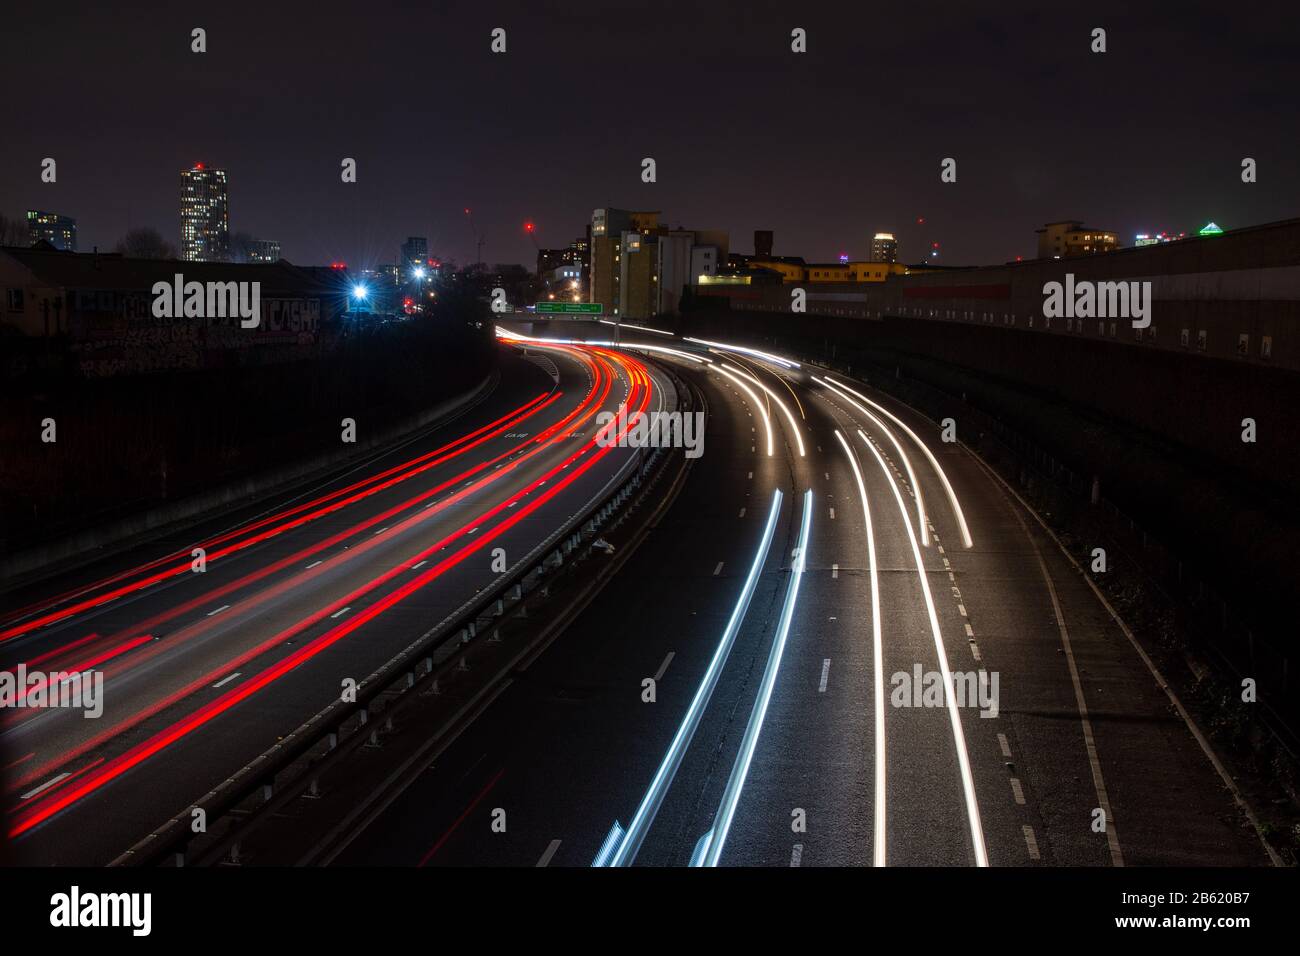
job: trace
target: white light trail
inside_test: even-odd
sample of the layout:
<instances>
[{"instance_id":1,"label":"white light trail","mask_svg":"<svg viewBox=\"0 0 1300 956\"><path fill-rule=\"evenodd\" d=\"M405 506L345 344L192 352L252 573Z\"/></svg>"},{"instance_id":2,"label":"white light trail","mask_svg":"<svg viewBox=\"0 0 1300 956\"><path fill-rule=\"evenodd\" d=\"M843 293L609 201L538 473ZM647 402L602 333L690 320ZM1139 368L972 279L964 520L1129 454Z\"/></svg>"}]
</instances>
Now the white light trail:
<instances>
[{"instance_id":1,"label":"white light trail","mask_svg":"<svg viewBox=\"0 0 1300 956\"><path fill-rule=\"evenodd\" d=\"M683 337L683 341L688 341L719 349L743 353L789 368L796 368L801 367L799 363L765 352L747 347L689 337Z\"/></svg>"},{"instance_id":2,"label":"white light trail","mask_svg":"<svg viewBox=\"0 0 1300 956\"><path fill-rule=\"evenodd\" d=\"M761 388L775 401L787 419L792 433L796 440L800 457L806 457L804 445L799 424L788 407L781 399L774 390L749 373L733 366L728 366L733 370Z\"/></svg>"},{"instance_id":3,"label":"white light trail","mask_svg":"<svg viewBox=\"0 0 1300 956\"><path fill-rule=\"evenodd\" d=\"M645 327L626 323L617 323L613 320L601 319L600 322L607 325L618 326L625 329L633 329L639 331L649 332L666 336L672 337L674 333L649 327Z\"/></svg>"},{"instance_id":4,"label":"white light trail","mask_svg":"<svg viewBox=\"0 0 1300 956\"><path fill-rule=\"evenodd\" d=\"M871 591L873 640L874 704L874 737L875 743L874 786L873 866L885 867L887 858L886 759L884 668L879 583L873 524L864 482L857 458L841 432L837 428L835 435L843 448L852 468L862 504L867 538Z\"/></svg>"},{"instance_id":5,"label":"white light trail","mask_svg":"<svg viewBox=\"0 0 1300 956\"><path fill-rule=\"evenodd\" d=\"M603 850L592 865L629 866L634 859L678 769L718 681L750 603L772 541L782 499L781 491L776 490L765 529L750 570L734 609L707 670L668 750L636 812L624 833L616 838L613 830L606 842L613 838L618 840L617 849L610 853Z\"/></svg>"},{"instance_id":6,"label":"white light trail","mask_svg":"<svg viewBox=\"0 0 1300 956\"><path fill-rule=\"evenodd\" d=\"M893 493L903 519L919 577L945 690L945 698L962 780L962 786L977 866L988 867L988 858L970 764L955 695L952 677L941 632L920 549L910 523L907 519L907 509L897 485L890 479L888 466L880 452L860 429L858 434L877 460Z\"/></svg>"},{"instance_id":7,"label":"white light trail","mask_svg":"<svg viewBox=\"0 0 1300 956\"><path fill-rule=\"evenodd\" d=\"M692 866L716 867L727 838L753 758L771 698L794 614L800 583L806 565L813 501L812 490L806 490L804 498L801 528L792 563L789 582L778 626L750 719L741 742L740 750L725 790L712 828L697 845L691 861Z\"/></svg>"},{"instance_id":8,"label":"white light trail","mask_svg":"<svg viewBox=\"0 0 1300 956\"><path fill-rule=\"evenodd\" d=\"M765 405L756 393L749 386L744 379L722 366L714 365L711 369L725 375L732 380L749 395L756 409L760 412L765 425L767 441L767 453L769 457L774 456L774 437L770 418Z\"/></svg>"},{"instance_id":9,"label":"white light trail","mask_svg":"<svg viewBox=\"0 0 1300 956\"><path fill-rule=\"evenodd\" d=\"M835 384L812 376L813 381L830 388L838 395L851 404L867 417L888 437L902 460L908 475L910 484L914 492L918 525L921 531L923 545L928 547L930 542L929 527L924 508L922 490L909 458L889 427Z\"/></svg>"},{"instance_id":10,"label":"white light trail","mask_svg":"<svg viewBox=\"0 0 1300 956\"><path fill-rule=\"evenodd\" d=\"M964 547L969 548L974 545L961 507L945 473L926 445L913 430L887 409L846 385L835 382L828 377L827 382L849 392L879 411L902 428L924 453L939 477L958 521L963 538Z\"/></svg>"}]
</instances>

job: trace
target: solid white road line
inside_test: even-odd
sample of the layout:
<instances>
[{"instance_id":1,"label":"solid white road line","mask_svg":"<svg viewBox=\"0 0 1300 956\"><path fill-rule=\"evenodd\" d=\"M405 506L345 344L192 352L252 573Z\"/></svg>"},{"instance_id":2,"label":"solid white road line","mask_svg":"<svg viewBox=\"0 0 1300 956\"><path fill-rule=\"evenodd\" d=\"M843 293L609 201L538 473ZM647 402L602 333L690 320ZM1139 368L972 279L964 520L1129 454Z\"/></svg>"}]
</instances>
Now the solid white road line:
<instances>
[{"instance_id":1,"label":"solid white road line","mask_svg":"<svg viewBox=\"0 0 1300 956\"><path fill-rule=\"evenodd\" d=\"M907 513L907 509L897 485L891 480L888 466L876 447L860 429L857 433L876 459L894 496L907 532L924 598L937 656L944 684L945 696L955 748L957 753L971 837L977 866L985 867L989 865L977 798L959 711L956 703L953 680L933 599L918 542Z\"/></svg>"},{"instance_id":2,"label":"solid white road line","mask_svg":"<svg viewBox=\"0 0 1300 956\"><path fill-rule=\"evenodd\" d=\"M867 538L871 591L873 642L874 712L875 763L874 782L873 866L886 866L887 852L885 699L883 652L879 584L873 524L864 482L856 455L842 434L837 429L835 434L851 465L862 505Z\"/></svg>"},{"instance_id":3,"label":"solid white road line","mask_svg":"<svg viewBox=\"0 0 1300 956\"><path fill-rule=\"evenodd\" d=\"M1108 793L1100 764L1087 704L1072 647L1069 632L1054 584L1042 555L1017 512L1016 517L1029 537L1042 575L1047 587L1072 683L1083 736L1099 807L1104 811L1107 839L1113 866L1119 867L1124 866L1123 856L1117 833L1116 822L1109 803Z\"/></svg>"},{"instance_id":4,"label":"solid white road line","mask_svg":"<svg viewBox=\"0 0 1300 956\"><path fill-rule=\"evenodd\" d=\"M1120 629L1179 715L1228 790L1242 813L1252 825L1273 866L1284 866L1284 861L1265 837L1257 816L1199 728L1185 709L1180 699L1110 602L1065 547L1058 536L1016 490L994 471L973 451L963 444L965 450L982 470L1008 493L1031 515L1083 579ZM1031 546L1038 548L1030 535ZM1029 530L1022 520L1027 536ZM1012 507L1018 519L1020 514Z\"/></svg>"}]
</instances>

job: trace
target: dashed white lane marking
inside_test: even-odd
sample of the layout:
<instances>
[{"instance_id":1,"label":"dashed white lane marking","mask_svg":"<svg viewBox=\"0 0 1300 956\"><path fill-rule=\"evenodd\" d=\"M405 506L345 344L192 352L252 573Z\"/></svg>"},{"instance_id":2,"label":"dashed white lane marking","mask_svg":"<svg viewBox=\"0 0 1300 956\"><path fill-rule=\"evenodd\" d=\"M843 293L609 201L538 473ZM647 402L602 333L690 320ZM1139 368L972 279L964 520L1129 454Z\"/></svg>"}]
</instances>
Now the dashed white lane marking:
<instances>
[{"instance_id":1,"label":"dashed white lane marking","mask_svg":"<svg viewBox=\"0 0 1300 956\"><path fill-rule=\"evenodd\" d=\"M411 570L415 570L418 569L427 563L427 558L426 560L422 560L416 564L411 567Z\"/></svg>"},{"instance_id":2,"label":"dashed white lane marking","mask_svg":"<svg viewBox=\"0 0 1300 956\"><path fill-rule=\"evenodd\" d=\"M306 566L306 569L310 569L315 567L323 563L323 560L318 560Z\"/></svg>"},{"instance_id":3,"label":"dashed white lane marking","mask_svg":"<svg viewBox=\"0 0 1300 956\"><path fill-rule=\"evenodd\" d=\"M829 510L829 515L830 519L835 519L835 510L832 506Z\"/></svg>"},{"instance_id":4,"label":"dashed white lane marking","mask_svg":"<svg viewBox=\"0 0 1300 956\"><path fill-rule=\"evenodd\" d=\"M801 863L803 848L803 844L793 844L790 862L790 867L800 867Z\"/></svg>"},{"instance_id":5,"label":"dashed white lane marking","mask_svg":"<svg viewBox=\"0 0 1300 956\"><path fill-rule=\"evenodd\" d=\"M379 535L390 529L388 527L384 527L374 532L374 535Z\"/></svg>"},{"instance_id":6,"label":"dashed white lane marking","mask_svg":"<svg viewBox=\"0 0 1300 956\"><path fill-rule=\"evenodd\" d=\"M719 576L722 570L724 565L724 561L719 561L717 564L713 573L713 576Z\"/></svg>"},{"instance_id":7,"label":"dashed white lane marking","mask_svg":"<svg viewBox=\"0 0 1300 956\"><path fill-rule=\"evenodd\" d=\"M671 663L675 655L675 651L669 651L654 677L655 681L659 681L661 679Z\"/></svg>"},{"instance_id":8,"label":"dashed white lane marking","mask_svg":"<svg viewBox=\"0 0 1300 956\"><path fill-rule=\"evenodd\" d=\"M350 605L331 615L331 619L336 619L346 613L350 610Z\"/></svg>"},{"instance_id":9,"label":"dashed white lane marking","mask_svg":"<svg viewBox=\"0 0 1300 956\"><path fill-rule=\"evenodd\" d=\"M1033 860L1040 860L1040 854L1035 835L1032 827L1028 825L1023 825L1022 827L1027 847L1029 857Z\"/></svg>"},{"instance_id":10,"label":"dashed white lane marking","mask_svg":"<svg viewBox=\"0 0 1300 956\"><path fill-rule=\"evenodd\" d=\"M207 616L213 616L226 610L231 606L227 604L220 607L212 611L208 612Z\"/></svg>"},{"instance_id":11,"label":"dashed white lane marking","mask_svg":"<svg viewBox=\"0 0 1300 956\"><path fill-rule=\"evenodd\" d=\"M1007 758L1013 757L1006 736L1002 733L998 733L997 736L1002 755Z\"/></svg>"},{"instance_id":12,"label":"dashed white lane marking","mask_svg":"<svg viewBox=\"0 0 1300 956\"><path fill-rule=\"evenodd\" d=\"M964 604L958 604L958 609L960 613L963 617L968 617L968 614Z\"/></svg>"},{"instance_id":13,"label":"dashed white lane marking","mask_svg":"<svg viewBox=\"0 0 1300 956\"><path fill-rule=\"evenodd\" d=\"M748 473L748 479L752 479L753 477L753 472L751 471L749 472Z\"/></svg>"},{"instance_id":14,"label":"dashed white lane marking","mask_svg":"<svg viewBox=\"0 0 1300 956\"><path fill-rule=\"evenodd\" d=\"M832 578L837 579L838 577L839 567L837 563L832 564Z\"/></svg>"},{"instance_id":15,"label":"dashed white lane marking","mask_svg":"<svg viewBox=\"0 0 1300 956\"><path fill-rule=\"evenodd\" d=\"M549 844L547 848L537 862L535 867L547 867L553 857L561 844L561 839L554 839Z\"/></svg>"},{"instance_id":16,"label":"dashed white lane marking","mask_svg":"<svg viewBox=\"0 0 1300 956\"><path fill-rule=\"evenodd\" d=\"M744 518L746 512L746 508L742 507L739 511L738 517Z\"/></svg>"},{"instance_id":17,"label":"dashed white lane marking","mask_svg":"<svg viewBox=\"0 0 1300 956\"><path fill-rule=\"evenodd\" d=\"M479 528L477 525L476 527L467 532L467 536L470 535L474 534Z\"/></svg>"},{"instance_id":18,"label":"dashed white lane marking","mask_svg":"<svg viewBox=\"0 0 1300 956\"><path fill-rule=\"evenodd\" d=\"M756 452L756 450L755 446L751 446L751 452Z\"/></svg>"},{"instance_id":19,"label":"dashed white lane marking","mask_svg":"<svg viewBox=\"0 0 1300 956\"><path fill-rule=\"evenodd\" d=\"M214 689L219 688L239 677L241 672L234 672L213 685L212 686Z\"/></svg>"},{"instance_id":20,"label":"dashed white lane marking","mask_svg":"<svg viewBox=\"0 0 1300 956\"><path fill-rule=\"evenodd\" d=\"M40 786L21 795L21 799L26 800L35 796L70 776L70 772L63 772L52 778Z\"/></svg>"},{"instance_id":21,"label":"dashed white lane marking","mask_svg":"<svg viewBox=\"0 0 1300 956\"><path fill-rule=\"evenodd\" d=\"M824 693L827 687L829 672L832 660L828 658L823 660L822 668L819 686L819 693Z\"/></svg>"},{"instance_id":22,"label":"dashed white lane marking","mask_svg":"<svg viewBox=\"0 0 1300 956\"><path fill-rule=\"evenodd\" d=\"M1015 802L1019 805L1025 805L1025 800L1021 784L1018 778L1013 777L1009 780Z\"/></svg>"},{"instance_id":23,"label":"dashed white lane marking","mask_svg":"<svg viewBox=\"0 0 1300 956\"><path fill-rule=\"evenodd\" d=\"M828 472L824 472L824 475L826 480L830 480L830 477Z\"/></svg>"},{"instance_id":24,"label":"dashed white lane marking","mask_svg":"<svg viewBox=\"0 0 1300 956\"><path fill-rule=\"evenodd\" d=\"M938 553L942 554L946 554L944 548L940 545L937 547Z\"/></svg>"},{"instance_id":25,"label":"dashed white lane marking","mask_svg":"<svg viewBox=\"0 0 1300 956\"><path fill-rule=\"evenodd\" d=\"M974 633L972 627L967 623L965 626L966 635L969 637L974 637Z\"/></svg>"}]
</instances>

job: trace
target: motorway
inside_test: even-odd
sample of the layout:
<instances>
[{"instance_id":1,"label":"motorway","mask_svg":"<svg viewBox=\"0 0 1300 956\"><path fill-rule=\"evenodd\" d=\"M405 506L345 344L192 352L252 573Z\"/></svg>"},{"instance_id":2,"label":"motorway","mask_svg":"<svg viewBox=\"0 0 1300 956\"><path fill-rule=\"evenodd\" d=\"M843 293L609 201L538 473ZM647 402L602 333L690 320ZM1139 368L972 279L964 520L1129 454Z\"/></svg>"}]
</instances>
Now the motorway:
<instances>
[{"instance_id":1,"label":"motorway","mask_svg":"<svg viewBox=\"0 0 1300 956\"><path fill-rule=\"evenodd\" d=\"M813 368L703 343L657 338L655 346L692 351L697 360L650 352L700 388L710 413L703 453L675 502L610 584L544 654L515 673L508 689L334 858L336 865L960 865L1268 865L1270 857L1202 740L1176 707L1123 624L1031 511L962 443L942 441L937 425L883 393Z\"/></svg>"},{"instance_id":2,"label":"motorway","mask_svg":"<svg viewBox=\"0 0 1300 956\"><path fill-rule=\"evenodd\" d=\"M597 414L620 408L656 410L675 400L673 386L633 356L588 347L536 350L502 347L501 384L474 407L393 447L301 487L6 594L0 621L0 669L38 674L92 670L104 673L103 713L89 718L82 709L38 707L43 681L0 721L0 772L12 857L27 864L104 864L259 755L425 633L542 545L631 466L636 452L597 441Z\"/></svg>"}]
</instances>

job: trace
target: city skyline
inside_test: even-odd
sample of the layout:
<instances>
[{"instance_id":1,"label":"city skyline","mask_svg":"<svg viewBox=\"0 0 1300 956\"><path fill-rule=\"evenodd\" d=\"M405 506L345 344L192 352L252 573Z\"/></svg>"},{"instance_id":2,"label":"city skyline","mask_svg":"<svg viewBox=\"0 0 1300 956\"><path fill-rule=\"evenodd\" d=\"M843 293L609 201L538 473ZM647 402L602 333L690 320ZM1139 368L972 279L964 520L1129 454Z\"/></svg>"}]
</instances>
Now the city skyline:
<instances>
[{"instance_id":1,"label":"city skyline","mask_svg":"<svg viewBox=\"0 0 1300 956\"><path fill-rule=\"evenodd\" d=\"M1229 228L1275 220L1299 206L1296 133L1261 78L1285 50L1264 26L1192 6L1174 23L1117 7L1072 14L978 15L952 7L936 17L899 12L884 31L858 13L760 7L741 18L670 5L645 18L617 11L599 17L606 37L594 47L582 39L596 8L546 18L508 5L481 14L459 5L439 14L407 10L411 30L393 31L387 18L360 19L341 31L339 17L297 18L277 11L223 12L207 20L207 53L190 52L191 17L160 13L111 53L118 83L146 83L146 94L128 105L108 103L113 84L88 85L109 63L91 41L109 13L91 9L67 25L37 11L11 69L34 68L44 42L61 42L81 68L58 73L10 104L17 132L0 158L0 212L50 208L78 219L80 249L107 251L130 227L151 226L180 246L172 188L176 171L203 162L230 171L231 231L274 236L302 263L390 261L405 235L427 235L431 252L465 263L476 262L476 235L484 238L484 261L530 263L535 246L560 247L579 234L593 207L660 208L668 225L706 224L747 242L754 229L775 232L774 253L821 261L867 257L875 231L895 232L901 261L921 261L938 241L940 263L980 265L1033 255L1033 229L1072 216L1116 232L1125 245L1140 233L1193 231L1211 219ZM570 74L581 79L571 123L557 122L522 91L546 80L566 96ZM617 70L628 49L655 49L644 83L586 83L593 70ZM890 101L874 96L850 116L864 55L897 88ZM1100 22L1114 37L1106 54L1090 53L1087 34ZM914 121L905 141L886 132L888 118L903 111ZM76 128L98 124L96 136L73 137L51 119L67 114ZM328 55L346 36L349 69L329 70ZM946 39L944 60L920 59L910 51ZM797 25L808 32L808 53L792 54L789 33ZM281 54L269 39L288 31L304 40ZM940 160L958 159L957 182L940 182ZM507 29L507 52L490 52L490 30ZM357 183L340 182L340 161L357 159ZM1241 183L1241 158L1258 161L1258 181ZM59 161L57 182L41 182L41 160ZM656 159L657 182L641 182L641 162ZM171 117L160 136L145 137L160 116ZM393 87L413 90L410 104L390 95ZM1082 114L1073 107L1086 93L1094 106ZM231 76L232 57L253 65ZM290 133L289 114L306 121Z\"/></svg>"}]
</instances>

